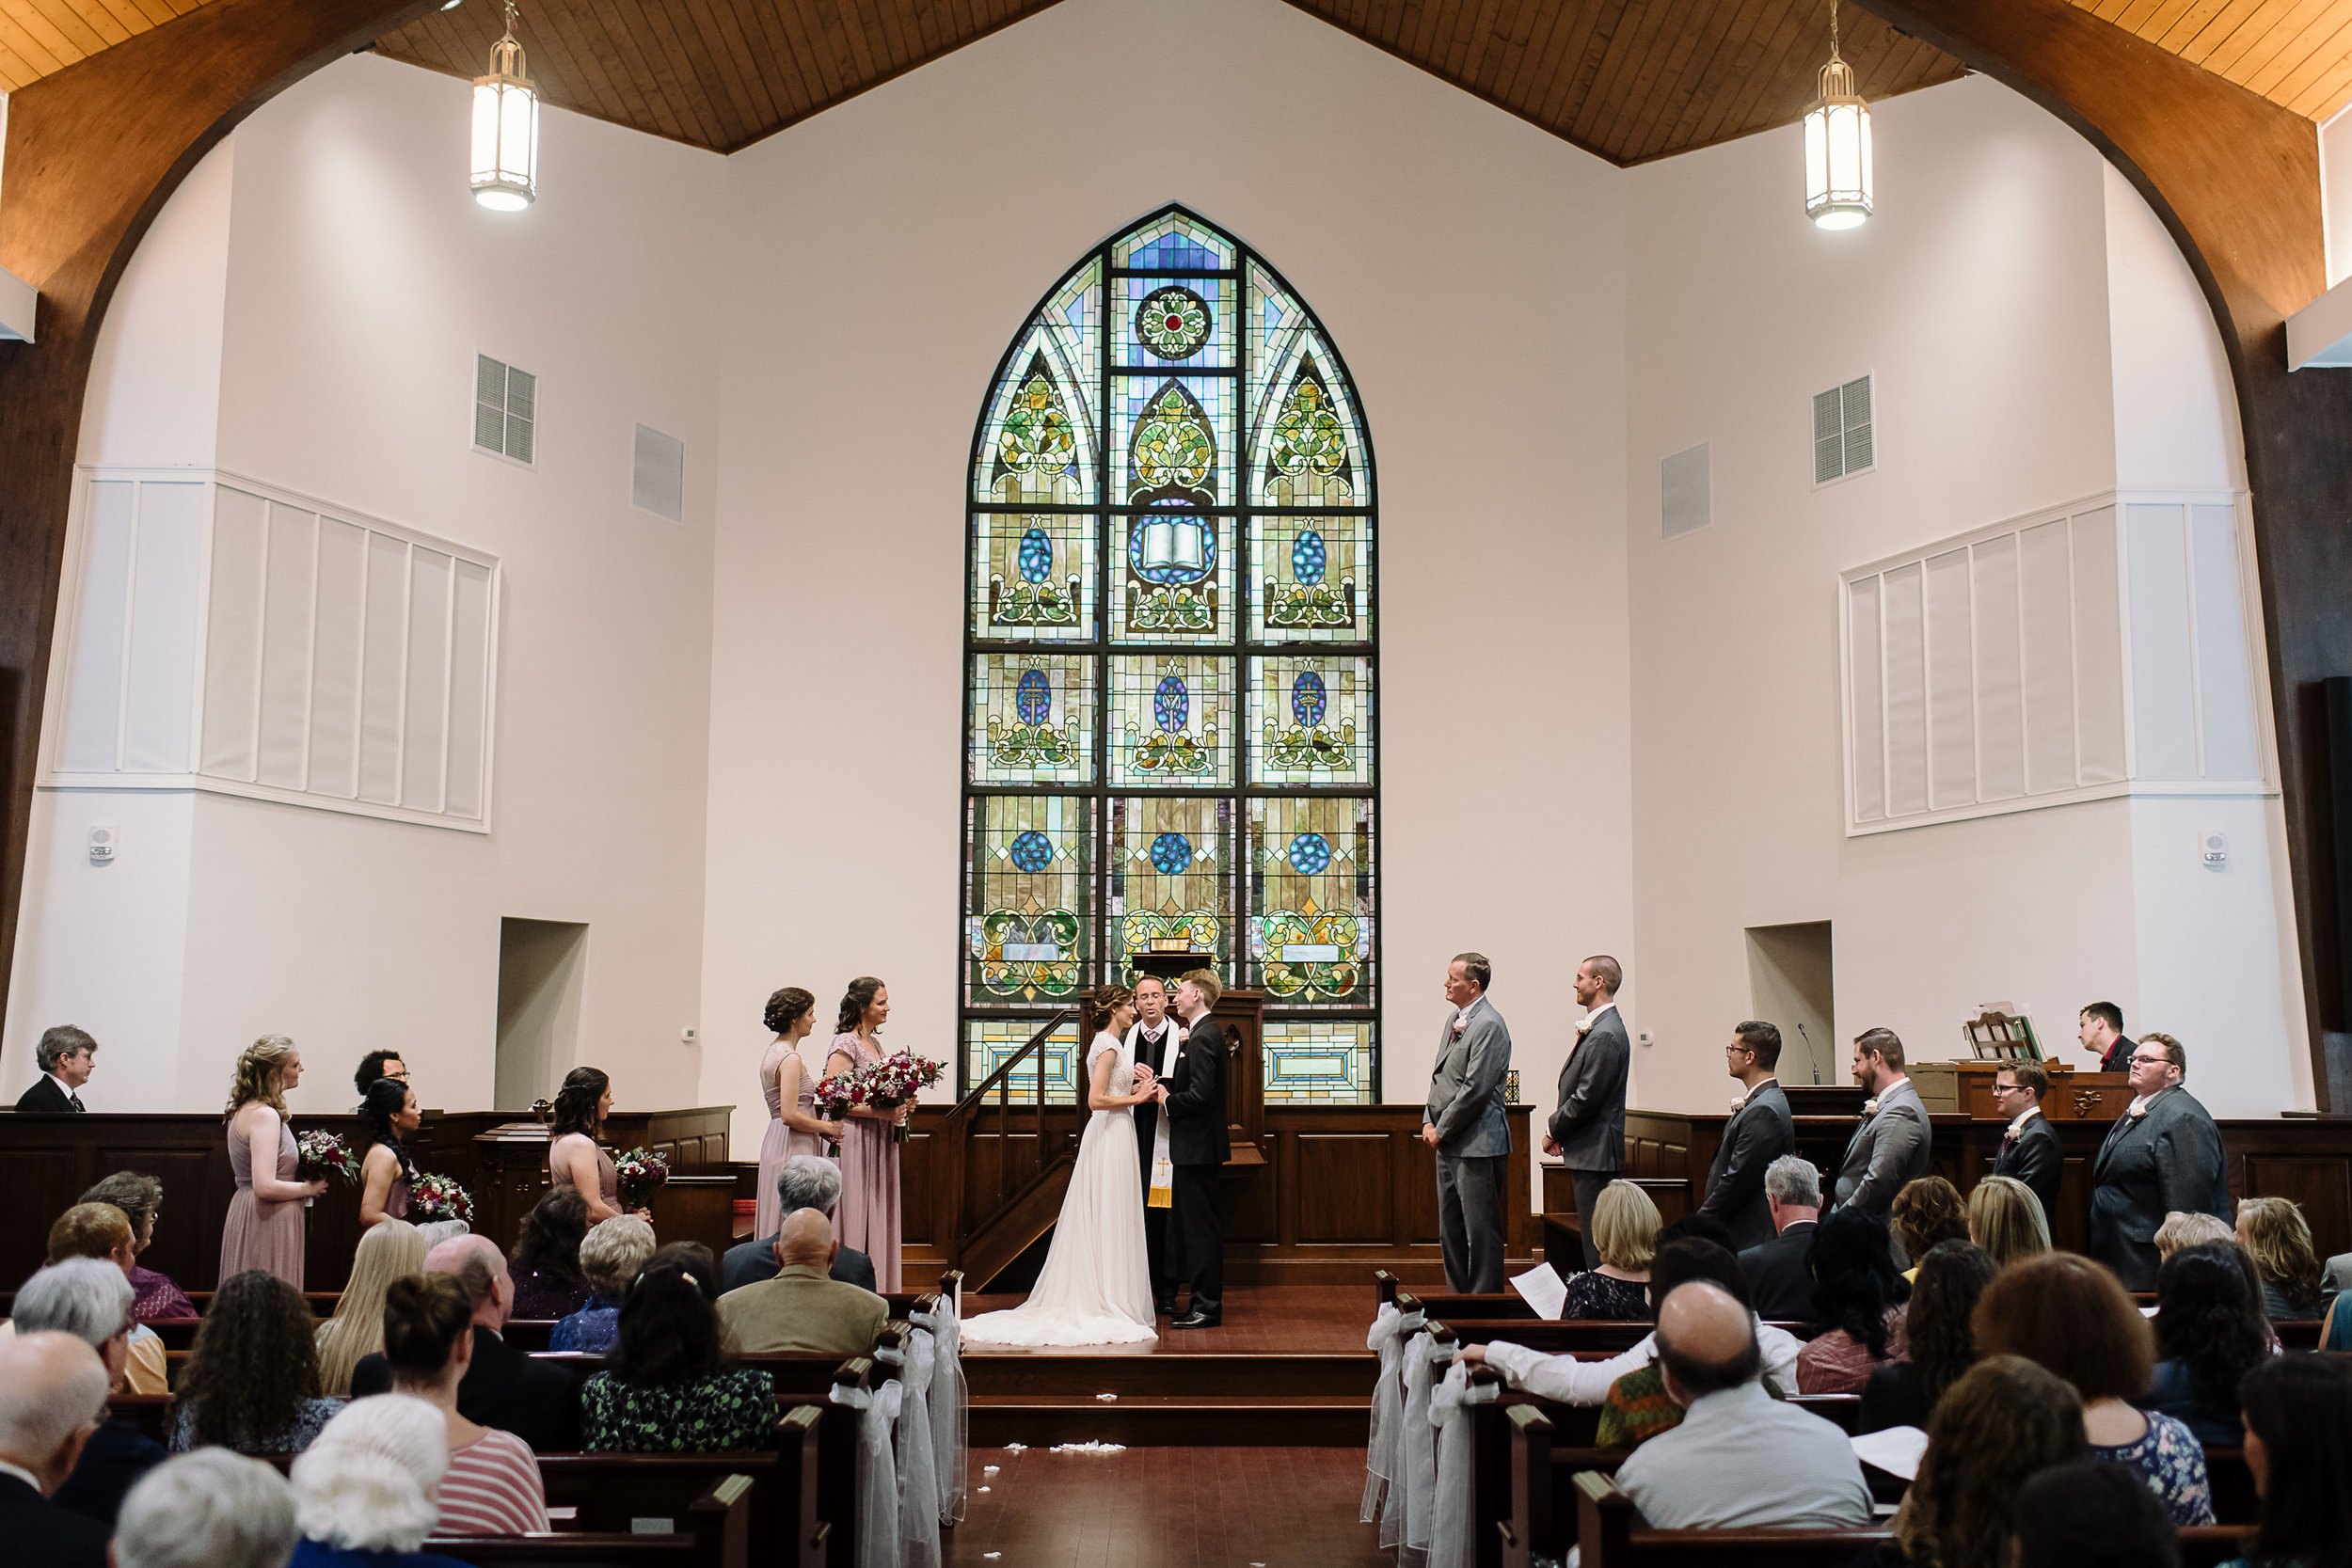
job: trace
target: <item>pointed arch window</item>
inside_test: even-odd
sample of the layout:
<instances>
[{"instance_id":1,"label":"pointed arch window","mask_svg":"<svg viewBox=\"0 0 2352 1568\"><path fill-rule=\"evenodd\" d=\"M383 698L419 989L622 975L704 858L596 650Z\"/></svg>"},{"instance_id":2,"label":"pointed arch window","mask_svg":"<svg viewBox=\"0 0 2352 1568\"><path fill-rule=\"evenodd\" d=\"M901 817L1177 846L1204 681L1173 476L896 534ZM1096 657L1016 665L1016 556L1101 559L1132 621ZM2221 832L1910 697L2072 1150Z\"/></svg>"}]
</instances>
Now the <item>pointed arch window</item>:
<instances>
[{"instance_id":1,"label":"pointed arch window","mask_svg":"<svg viewBox=\"0 0 2352 1568\"><path fill-rule=\"evenodd\" d=\"M1364 1104L1377 1099L1377 670L1375 470L1359 403L1335 345L1295 292L1247 245L1173 206L1096 248L1051 288L1002 358L974 436L967 582L963 916L959 946L963 1086L981 1082L1079 989L1134 980L1127 955L1178 935L1213 955L1228 985L1264 991L1267 1100ZM1075 1033L1044 1067L1049 1082L1076 1090Z\"/></svg>"}]
</instances>

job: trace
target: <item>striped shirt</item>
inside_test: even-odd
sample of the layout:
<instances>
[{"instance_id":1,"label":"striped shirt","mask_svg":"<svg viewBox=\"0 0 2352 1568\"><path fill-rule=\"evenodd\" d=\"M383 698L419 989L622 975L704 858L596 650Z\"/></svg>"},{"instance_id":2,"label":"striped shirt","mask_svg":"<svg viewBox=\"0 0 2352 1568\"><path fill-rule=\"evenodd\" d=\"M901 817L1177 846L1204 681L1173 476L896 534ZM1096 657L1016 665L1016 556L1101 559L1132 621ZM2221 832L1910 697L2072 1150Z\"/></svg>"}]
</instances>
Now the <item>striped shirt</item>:
<instances>
[{"instance_id":1,"label":"striped shirt","mask_svg":"<svg viewBox=\"0 0 2352 1568\"><path fill-rule=\"evenodd\" d=\"M532 1449L520 1438L501 1430L486 1429L475 1442L450 1451L448 1471L439 1487L440 1511L436 1529L442 1534L511 1534L549 1530L543 1481Z\"/></svg>"}]
</instances>

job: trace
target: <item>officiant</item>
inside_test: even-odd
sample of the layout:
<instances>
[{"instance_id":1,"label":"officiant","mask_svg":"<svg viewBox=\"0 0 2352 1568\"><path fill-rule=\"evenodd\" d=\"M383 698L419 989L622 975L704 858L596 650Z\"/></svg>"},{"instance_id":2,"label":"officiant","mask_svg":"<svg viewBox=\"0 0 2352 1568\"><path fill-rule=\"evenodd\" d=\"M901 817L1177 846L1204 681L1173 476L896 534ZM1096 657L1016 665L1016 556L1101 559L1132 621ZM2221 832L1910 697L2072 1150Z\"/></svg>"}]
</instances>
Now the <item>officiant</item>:
<instances>
[{"instance_id":1,"label":"officiant","mask_svg":"<svg viewBox=\"0 0 2352 1568\"><path fill-rule=\"evenodd\" d=\"M1172 1069L1184 1031L1169 1013L1168 990L1162 979L1145 974L1136 982L1134 994L1137 1016L1126 1037L1135 1064L1149 1068L1155 1078L1167 1076ZM1168 1230L1170 1210L1145 1206L1144 1220L1151 1286L1157 1315L1173 1316L1177 1285L1168 1267ZM1141 1177L1147 1196L1152 1180L1155 1147L1163 1113L1155 1101L1146 1101L1134 1107L1133 1116L1137 1141Z\"/></svg>"}]
</instances>

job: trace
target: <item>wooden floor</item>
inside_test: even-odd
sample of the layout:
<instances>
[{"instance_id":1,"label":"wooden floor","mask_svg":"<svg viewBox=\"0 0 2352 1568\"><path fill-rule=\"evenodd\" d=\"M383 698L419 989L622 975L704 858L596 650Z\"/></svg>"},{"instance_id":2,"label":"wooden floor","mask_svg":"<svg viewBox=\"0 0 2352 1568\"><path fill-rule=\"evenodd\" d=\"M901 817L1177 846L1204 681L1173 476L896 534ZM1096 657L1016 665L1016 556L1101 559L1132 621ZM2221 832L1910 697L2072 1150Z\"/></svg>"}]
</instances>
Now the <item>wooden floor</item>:
<instances>
[{"instance_id":1,"label":"wooden floor","mask_svg":"<svg viewBox=\"0 0 2352 1568\"><path fill-rule=\"evenodd\" d=\"M1219 1327L1175 1331L1162 1319L1158 1342L1089 1348L1089 1355L1276 1354L1326 1354L1366 1352L1366 1334L1377 1307L1368 1269L1364 1284L1348 1286L1228 1287ZM1020 1306L1025 1295L966 1295L962 1317ZM964 1356L1060 1354L1062 1350L985 1345L966 1341Z\"/></svg>"},{"instance_id":2,"label":"wooden floor","mask_svg":"<svg viewBox=\"0 0 2352 1568\"><path fill-rule=\"evenodd\" d=\"M944 1562L956 1568L1391 1568L1391 1559L1376 1548L1375 1527L1358 1522L1365 1472L1362 1448L1136 1447L1118 1453L1063 1453L1034 1448L1017 1453L974 1447L966 1520L944 1535Z\"/></svg>"}]
</instances>

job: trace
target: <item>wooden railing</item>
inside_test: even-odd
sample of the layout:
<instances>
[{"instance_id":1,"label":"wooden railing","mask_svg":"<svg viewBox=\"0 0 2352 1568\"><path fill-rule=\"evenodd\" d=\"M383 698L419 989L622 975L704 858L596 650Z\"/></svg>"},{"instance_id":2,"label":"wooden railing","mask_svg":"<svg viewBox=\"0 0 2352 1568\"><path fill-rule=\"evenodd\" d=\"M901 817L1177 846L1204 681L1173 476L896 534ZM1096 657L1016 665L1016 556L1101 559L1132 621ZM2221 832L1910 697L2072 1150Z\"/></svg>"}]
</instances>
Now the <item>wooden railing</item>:
<instances>
[{"instance_id":1,"label":"wooden railing","mask_svg":"<svg viewBox=\"0 0 2352 1568\"><path fill-rule=\"evenodd\" d=\"M1068 1124L1049 1130L1044 1047L1058 1029L1078 1018L1077 1008L1068 1006L1055 1013L1028 1040L955 1106L934 1135L940 1185L934 1196L934 1212L945 1222L935 1227L951 1265L963 1266L968 1252L1063 1158L1073 1141ZM1014 1153L1015 1116L1025 1115L1032 1141L1027 1160L1016 1161ZM992 1158L978 1170L973 1158L977 1134L988 1131ZM1031 1080L1024 1103L1015 1104L1014 1080L1025 1066ZM1078 1109L1074 1097L1056 1108ZM993 1128L981 1119L993 1108ZM1003 1262L985 1269L992 1275Z\"/></svg>"}]
</instances>

